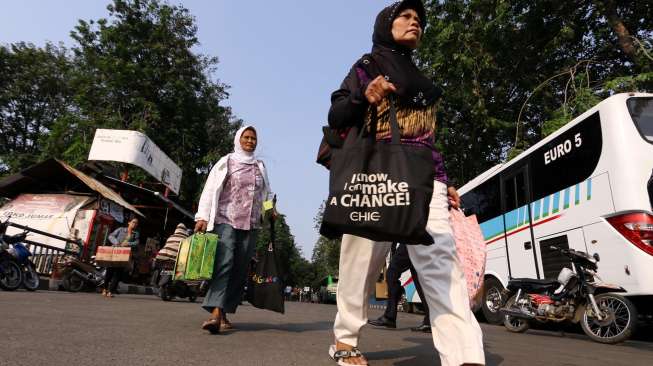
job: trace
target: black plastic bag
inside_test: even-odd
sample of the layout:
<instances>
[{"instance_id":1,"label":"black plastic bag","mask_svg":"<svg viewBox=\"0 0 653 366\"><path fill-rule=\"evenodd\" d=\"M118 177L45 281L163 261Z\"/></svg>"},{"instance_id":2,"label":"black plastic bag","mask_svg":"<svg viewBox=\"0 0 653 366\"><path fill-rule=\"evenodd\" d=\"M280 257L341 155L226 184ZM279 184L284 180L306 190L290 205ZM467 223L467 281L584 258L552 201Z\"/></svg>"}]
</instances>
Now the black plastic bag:
<instances>
[{"instance_id":1,"label":"black plastic bag","mask_svg":"<svg viewBox=\"0 0 653 366\"><path fill-rule=\"evenodd\" d=\"M264 251L255 268L249 276L247 287L247 293L246 298L249 303L258 308L270 310L275 312L284 313L284 304L283 289L284 291L283 279L274 247L275 236L274 225L274 220L270 220L270 227L271 233L269 247Z\"/></svg>"}]
</instances>

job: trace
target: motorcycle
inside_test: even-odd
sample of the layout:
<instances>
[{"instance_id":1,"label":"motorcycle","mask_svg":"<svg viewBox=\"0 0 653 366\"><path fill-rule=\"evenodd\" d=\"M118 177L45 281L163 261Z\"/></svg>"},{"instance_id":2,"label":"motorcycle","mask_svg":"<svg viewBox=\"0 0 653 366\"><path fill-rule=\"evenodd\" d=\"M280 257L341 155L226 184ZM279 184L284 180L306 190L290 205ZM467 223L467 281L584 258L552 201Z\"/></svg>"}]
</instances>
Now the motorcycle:
<instances>
[{"instance_id":1,"label":"motorcycle","mask_svg":"<svg viewBox=\"0 0 653 366\"><path fill-rule=\"evenodd\" d=\"M34 263L28 258L33 255L25 245L20 242L15 242L9 250L14 256L22 271L22 286L29 291L34 291L38 289L40 282L40 278L37 272ZM24 239L26 233L19 234Z\"/></svg>"},{"instance_id":2,"label":"motorcycle","mask_svg":"<svg viewBox=\"0 0 653 366\"><path fill-rule=\"evenodd\" d=\"M626 292L624 288L602 283L596 273L600 259L598 253L591 256L584 252L551 246L550 249L559 252L570 260L571 268L563 267L556 280L520 278L510 280L508 286L511 296L500 310L504 317L504 325L509 331L521 333L529 329L531 322L545 323L550 322L567 322L580 323L584 333L594 341L609 344L614 344L627 340L635 330L637 319L636 309L630 300L618 294Z\"/></svg>"},{"instance_id":3,"label":"motorcycle","mask_svg":"<svg viewBox=\"0 0 653 366\"><path fill-rule=\"evenodd\" d=\"M67 256L64 260L63 265L62 280L62 284L65 290L72 292L77 292L87 287L97 288L103 286L105 281L106 269L99 267L92 263L84 262L72 256Z\"/></svg>"},{"instance_id":4,"label":"motorcycle","mask_svg":"<svg viewBox=\"0 0 653 366\"><path fill-rule=\"evenodd\" d=\"M12 291L19 288L23 281L23 272L20 266L17 262L16 258L13 254L13 249L10 245L24 239L24 233L22 234L11 236L4 235L9 224L8 219L7 221L0 223L0 286L3 290ZM19 239L22 235L23 239Z\"/></svg>"}]
</instances>

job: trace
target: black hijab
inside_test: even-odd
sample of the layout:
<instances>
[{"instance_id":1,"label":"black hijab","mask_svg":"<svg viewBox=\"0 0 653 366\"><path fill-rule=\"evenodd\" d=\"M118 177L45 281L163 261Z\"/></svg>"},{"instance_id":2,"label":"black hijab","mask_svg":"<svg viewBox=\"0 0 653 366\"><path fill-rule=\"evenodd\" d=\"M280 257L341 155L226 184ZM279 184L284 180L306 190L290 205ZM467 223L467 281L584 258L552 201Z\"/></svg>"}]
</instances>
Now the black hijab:
<instances>
[{"instance_id":1,"label":"black hijab","mask_svg":"<svg viewBox=\"0 0 653 366\"><path fill-rule=\"evenodd\" d=\"M435 103L442 93L432 80L423 75L412 61L412 50L395 42L392 32L392 23L403 10L411 9L416 11L420 19L420 24L423 32L426 25L426 16L425 9L421 0L403 0L395 3L382 10L377 16L374 27L372 52L363 56L357 64L364 69L372 80L379 75L385 76L387 80L395 85L399 99L403 103L415 106L427 106Z\"/></svg>"}]
</instances>

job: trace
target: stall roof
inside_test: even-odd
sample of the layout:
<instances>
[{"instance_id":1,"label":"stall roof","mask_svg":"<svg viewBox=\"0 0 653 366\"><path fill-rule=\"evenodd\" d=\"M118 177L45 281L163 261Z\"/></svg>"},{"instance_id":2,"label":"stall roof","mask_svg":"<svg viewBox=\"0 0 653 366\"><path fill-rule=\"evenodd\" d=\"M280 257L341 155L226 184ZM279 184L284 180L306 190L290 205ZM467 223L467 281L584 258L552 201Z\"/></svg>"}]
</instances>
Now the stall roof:
<instances>
[{"instance_id":1,"label":"stall roof","mask_svg":"<svg viewBox=\"0 0 653 366\"><path fill-rule=\"evenodd\" d=\"M0 195L12 198L22 193L44 193L78 191L83 190L96 192L105 198L123 207L144 217L140 211L127 202L116 192L95 179L59 160L55 159L49 159L0 180Z\"/></svg>"}]
</instances>

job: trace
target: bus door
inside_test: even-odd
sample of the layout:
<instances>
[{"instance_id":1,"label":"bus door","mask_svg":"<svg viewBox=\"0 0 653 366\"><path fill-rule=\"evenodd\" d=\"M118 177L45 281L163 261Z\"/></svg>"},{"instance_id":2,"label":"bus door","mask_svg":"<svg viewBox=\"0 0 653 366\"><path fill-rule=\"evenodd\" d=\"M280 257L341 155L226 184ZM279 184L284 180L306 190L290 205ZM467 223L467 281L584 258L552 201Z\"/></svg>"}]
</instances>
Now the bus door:
<instances>
[{"instance_id":1,"label":"bus door","mask_svg":"<svg viewBox=\"0 0 653 366\"><path fill-rule=\"evenodd\" d=\"M504 217L505 239L509 270L511 278L540 278L531 223L530 191L528 175L528 166L524 166L518 170L502 176L501 181L502 213Z\"/></svg>"}]
</instances>

